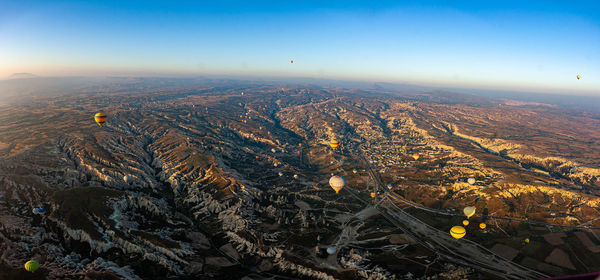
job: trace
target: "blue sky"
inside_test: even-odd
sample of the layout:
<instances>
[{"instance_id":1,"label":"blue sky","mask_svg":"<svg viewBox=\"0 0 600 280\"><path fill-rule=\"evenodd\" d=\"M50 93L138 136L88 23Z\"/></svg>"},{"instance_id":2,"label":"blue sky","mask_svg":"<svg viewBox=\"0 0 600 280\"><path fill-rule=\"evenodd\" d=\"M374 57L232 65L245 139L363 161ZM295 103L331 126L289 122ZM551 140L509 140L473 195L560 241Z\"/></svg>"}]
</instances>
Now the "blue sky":
<instances>
[{"instance_id":1,"label":"blue sky","mask_svg":"<svg viewBox=\"0 0 600 280\"><path fill-rule=\"evenodd\" d=\"M473 87L600 95L600 1L396 1L365 4L370 1L192 1L173 3L166 1L89 1L85 3L62 1L0 1L0 78L16 72L28 72L41 75L83 75L198 74L309 77L409 83L428 85ZM581 74L583 79L576 81L576 74Z\"/></svg>"}]
</instances>

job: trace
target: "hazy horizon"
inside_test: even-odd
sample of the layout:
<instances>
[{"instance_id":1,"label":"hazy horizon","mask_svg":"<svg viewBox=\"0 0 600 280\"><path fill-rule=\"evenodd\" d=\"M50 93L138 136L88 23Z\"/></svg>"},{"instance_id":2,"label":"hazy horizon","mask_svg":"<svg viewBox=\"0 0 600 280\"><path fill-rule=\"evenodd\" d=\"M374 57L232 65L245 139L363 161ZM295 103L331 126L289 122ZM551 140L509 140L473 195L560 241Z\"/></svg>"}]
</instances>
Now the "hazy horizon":
<instances>
[{"instance_id":1,"label":"hazy horizon","mask_svg":"<svg viewBox=\"0 0 600 280\"><path fill-rule=\"evenodd\" d=\"M414 2L365 4L351 1L324 3L311 2L295 3L262 2L251 4L233 1L216 3L110 2L79 3L67 1L52 3L36 1L25 4L15 1L0 3L0 77L8 77L14 73L30 73L41 76L192 76L199 75L259 77L333 79L351 81L404 83L447 88L470 88L600 96L600 19L600 4L593 1L571 3L549 2L541 6L513 1L499 3L433 2L426 4Z\"/></svg>"}]
</instances>

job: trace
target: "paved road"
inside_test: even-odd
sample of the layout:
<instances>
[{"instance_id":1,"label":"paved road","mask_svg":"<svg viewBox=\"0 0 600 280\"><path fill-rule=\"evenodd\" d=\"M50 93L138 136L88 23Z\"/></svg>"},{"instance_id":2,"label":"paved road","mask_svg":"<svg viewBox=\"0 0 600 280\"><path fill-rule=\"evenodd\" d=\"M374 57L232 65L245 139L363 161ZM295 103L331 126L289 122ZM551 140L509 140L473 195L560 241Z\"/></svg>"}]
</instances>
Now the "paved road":
<instances>
[{"instance_id":1,"label":"paved road","mask_svg":"<svg viewBox=\"0 0 600 280\"><path fill-rule=\"evenodd\" d=\"M395 225L401 228L417 242L444 258L452 262L466 266L473 267L479 270L495 275L500 278L509 279L538 279L547 277L546 275L514 263L495 254L484 247L476 243L466 239L457 240L451 237L448 231L441 231L428 225L406 212L396 205L397 202L405 203L423 210L431 210L436 213L441 210L424 207L406 200L398 195L385 188L380 179L361 154L361 159L365 161L369 175L374 181L378 189L383 191L385 195L380 201L388 203L377 203L376 206L380 213ZM353 190L347 190L359 200L364 202ZM457 215L443 211L441 211L446 215Z\"/></svg>"}]
</instances>

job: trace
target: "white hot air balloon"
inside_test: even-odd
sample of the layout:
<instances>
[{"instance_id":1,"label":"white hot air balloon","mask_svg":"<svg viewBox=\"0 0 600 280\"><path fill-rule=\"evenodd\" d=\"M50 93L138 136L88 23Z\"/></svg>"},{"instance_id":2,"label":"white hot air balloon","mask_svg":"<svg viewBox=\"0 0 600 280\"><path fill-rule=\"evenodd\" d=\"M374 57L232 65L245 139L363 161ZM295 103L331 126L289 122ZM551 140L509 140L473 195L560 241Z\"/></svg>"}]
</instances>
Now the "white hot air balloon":
<instances>
[{"instance_id":1,"label":"white hot air balloon","mask_svg":"<svg viewBox=\"0 0 600 280\"><path fill-rule=\"evenodd\" d=\"M281 172L278 173L279 176L283 176L283 173Z\"/></svg>"},{"instance_id":2,"label":"white hot air balloon","mask_svg":"<svg viewBox=\"0 0 600 280\"><path fill-rule=\"evenodd\" d=\"M330 246L332 247L328 247L327 249L327 253L331 255L334 254L335 254L336 250L337 251L336 247Z\"/></svg>"},{"instance_id":3,"label":"white hot air balloon","mask_svg":"<svg viewBox=\"0 0 600 280\"><path fill-rule=\"evenodd\" d=\"M336 175L337 176L332 176L329 181L329 183L332 189L336 190L336 194L345 186L346 182L344 178Z\"/></svg>"}]
</instances>

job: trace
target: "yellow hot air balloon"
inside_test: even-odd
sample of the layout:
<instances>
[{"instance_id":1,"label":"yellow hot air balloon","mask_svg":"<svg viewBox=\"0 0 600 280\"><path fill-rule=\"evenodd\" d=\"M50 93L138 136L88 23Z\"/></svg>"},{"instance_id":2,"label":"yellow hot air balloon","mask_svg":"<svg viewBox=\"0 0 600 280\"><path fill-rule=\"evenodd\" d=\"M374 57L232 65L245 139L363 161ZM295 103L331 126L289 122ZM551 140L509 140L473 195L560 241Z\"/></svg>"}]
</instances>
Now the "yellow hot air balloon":
<instances>
[{"instance_id":1,"label":"yellow hot air balloon","mask_svg":"<svg viewBox=\"0 0 600 280\"><path fill-rule=\"evenodd\" d=\"M463 211L465 215L465 217L466 215L468 219L469 218L475 214L476 210L476 208L474 207L469 206L465 207Z\"/></svg>"},{"instance_id":2,"label":"yellow hot air balloon","mask_svg":"<svg viewBox=\"0 0 600 280\"><path fill-rule=\"evenodd\" d=\"M374 198L376 197L376 193L375 192L371 192L370 195L373 199Z\"/></svg>"},{"instance_id":3,"label":"yellow hot air balloon","mask_svg":"<svg viewBox=\"0 0 600 280\"><path fill-rule=\"evenodd\" d=\"M455 238L455 239L459 239L465 236L466 232L465 228L461 226L455 226L451 228L450 232L451 236Z\"/></svg>"},{"instance_id":4,"label":"yellow hot air balloon","mask_svg":"<svg viewBox=\"0 0 600 280\"><path fill-rule=\"evenodd\" d=\"M530 244L530 240L531 239L528 238L524 239L524 242L528 244L529 242Z\"/></svg>"},{"instance_id":5,"label":"yellow hot air balloon","mask_svg":"<svg viewBox=\"0 0 600 280\"><path fill-rule=\"evenodd\" d=\"M415 159L413 160L418 160L420 156L418 153L416 153L411 156Z\"/></svg>"},{"instance_id":6,"label":"yellow hot air balloon","mask_svg":"<svg viewBox=\"0 0 600 280\"><path fill-rule=\"evenodd\" d=\"M33 260L29 260L31 261L26 262L24 266L24 268L28 271L33 273L34 272L38 269L40 265L37 261Z\"/></svg>"},{"instance_id":7,"label":"yellow hot air balloon","mask_svg":"<svg viewBox=\"0 0 600 280\"><path fill-rule=\"evenodd\" d=\"M332 139L329 144L331 148L335 150L339 145L339 143L337 139Z\"/></svg>"},{"instance_id":8,"label":"yellow hot air balloon","mask_svg":"<svg viewBox=\"0 0 600 280\"><path fill-rule=\"evenodd\" d=\"M581 77L581 75L577 75L577 76L578 81Z\"/></svg>"},{"instance_id":9,"label":"yellow hot air balloon","mask_svg":"<svg viewBox=\"0 0 600 280\"><path fill-rule=\"evenodd\" d=\"M100 127L106 122L107 117L104 113L98 112L100 113L95 114L94 118L96 122L97 122Z\"/></svg>"},{"instance_id":10,"label":"yellow hot air balloon","mask_svg":"<svg viewBox=\"0 0 600 280\"><path fill-rule=\"evenodd\" d=\"M486 228L486 224L484 223L480 223L479 227L482 229L485 229Z\"/></svg>"},{"instance_id":11,"label":"yellow hot air balloon","mask_svg":"<svg viewBox=\"0 0 600 280\"><path fill-rule=\"evenodd\" d=\"M468 226L469 225L469 221L467 220L463 220L462 223L464 226Z\"/></svg>"},{"instance_id":12,"label":"yellow hot air balloon","mask_svg":"<svg viewBox=\"0 0 600 280\"><path fill-rule=\"evenodd\" d=\"M336 190L336 194L345 186L346 182L344 178L336 175L337 176L332 176L329 181L329 183L332 189Z\"/></svg>"}]
</instances>

